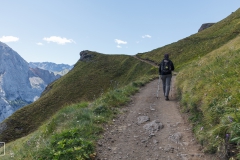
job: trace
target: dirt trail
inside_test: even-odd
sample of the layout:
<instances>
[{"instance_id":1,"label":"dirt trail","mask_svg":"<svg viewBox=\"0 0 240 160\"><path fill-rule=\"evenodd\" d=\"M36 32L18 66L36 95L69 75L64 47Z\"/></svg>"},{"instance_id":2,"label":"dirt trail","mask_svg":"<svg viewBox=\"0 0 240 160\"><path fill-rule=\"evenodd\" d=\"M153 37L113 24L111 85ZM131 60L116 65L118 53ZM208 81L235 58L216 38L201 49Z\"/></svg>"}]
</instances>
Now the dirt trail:
<instances>
[{"instance_id":1,"label":"dirt trail","mask_svg":"<svg viewBox=\"0 0 240 160\"><path fill-rule=\"evenodd\" d=\"M160 83L159 99L157 97L158 80L155 80L140 89L139 93L133 96L130 104L122 108L123 113L119 115L119 117L113 120L112 124L106 125L106 130L103 136L103 139L99 140L97 145L97 160L138 160L209 160L218 159L205 154L201 150L201 146L197 144L191 131L191 128L183 116L179 111L179 106L176 97L175 81L175 77L172 78L173 86L170 93L170 101L165 101L162 89L162 84Z\"/></svg>"},{"instance_id":2,"label":"dirt trail","mask_svg":"<svg viewBox=\"0 0 240 160\"><path fill-rule=\"evenodd\" d=\"M135 55L133 57L143 62L153 65L153 66L158 67L158 66L155 62L143 59L140 58Z\"/></svg>"}]
</instances>

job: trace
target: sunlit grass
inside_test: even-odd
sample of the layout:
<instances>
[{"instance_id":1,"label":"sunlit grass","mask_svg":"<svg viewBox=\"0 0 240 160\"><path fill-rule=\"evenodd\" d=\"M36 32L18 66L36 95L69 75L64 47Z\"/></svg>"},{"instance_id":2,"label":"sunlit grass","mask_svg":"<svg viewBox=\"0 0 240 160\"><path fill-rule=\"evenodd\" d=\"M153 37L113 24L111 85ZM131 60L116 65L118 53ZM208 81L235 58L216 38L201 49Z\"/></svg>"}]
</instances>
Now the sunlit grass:
<instances>
[{"instance_id":1,"label":"sunlit grass","mask_svg":"<svg viewBox=\"0 0 240 160\"><path fill-rule=\"evenodd\" d=\"M233 130L233 125L228 125L222 124L222 117L231 116L235 122L238 116L231 114L238 112L240 99L240 77L239 79L240 71L239 67L240 65L239 51L240 45L239 33L240 25L240 8L226 18L215 24L209 28L200 32L173 43L151 51L137 54L138 57L152 61L159 64L165 53L169 53L171 59L174 63L177 72L179 71L177 78L177 84L181 107L181 110L190 114L189 119L194 125L193 131L198 139L205 148L206 151L213 153L217 152L220 153L223 149L225 134L216 133L220 130L215 128L221 128L221 131L232 132L231 138L236 144L238 141L239 133ZM218 127L222 125L223 127Z\"/></svg>"},{"instance_id":2,"label":"sunlit grass","mask_svg":"<svg viewBox=\"0 0 240 160\"><path fill-rule=\"evenodd\" d=\"M239 32L240 25L239 21L240 9L239 9L233 13L226 18L220 21L209 28L185 38L162 47L153 50L148 52L142 53L136 55L141 58L150 60L158 64L162 60L165 53L169 53L171 58L176 66L176 70L180 70L185 68L188 64L197 59L203 57L203 56L227 43L231 40L238 36ZM197 32L197 27L196 30Z\"/></svg>"},{"instance_id":3,"label":"sunlit grass","mask_svg":"<svg viewBox=\"0 0 240 160\"><path fill-rule=\"evenodd\" d=\"M95 150L96 140L100 138L103 131L103 124L111 122L114 117L119 113L120 115L119 108L130 101L130 96L137 92L139 88L155 78L156 78L156 74L152 76L146 76L123 87L117 87L110 90L92 102L83 102L65 106L65 107L60 110L49 120L36 131L28 136L21 138L6 145L6 155L0 158L4 160L13 159L33 160L34 159L38 160L45 159L43 160L52 159L90 159L95 157Z\"/></svg>"},{"instance_id":4,"label":"sunlit grass","mask_svg":"<svg viewBox=\"0 0 240 160\"><path fill-rule=\"evenodd\" d=\"M122 87L132 82L137 80L143 76L150 76L157 73L157 69L151 65L138 60L132 56L124 55L107 55L95 52L88 52L93 55L92 60L87 62L79 61L75 64L74 68L67 74L59 79L48 86L46 90L43 94L38 100L31 104L22 108L17 111L11 116L3 122L3 125L8 126L0 133L0 139L5 142L9 142L26 135L34 131L41 125L55 114L59 110L64 106L78 103L84 101L93 101L103 94L107 92L111 89Z\"/></svg>"},{"instance_id":5,"label":"sunlit grass","mask_svg":"<svg viewBox=\"0 0 240 160\"><path fill-rule=\"evenodd\" d=\"M240 37L238 37L216 50L208 54L200 59L193 62L184 69L179 72L177 76L177 84L180 89L180 93L182 110L191 114L190 119L194 125L194 131L197 137L202 144L205 144L205 150L211 152L217 152L222 145L225 145L226 134L231 132L231 139L236 140L236 137L240 137L240 132L233 129L233 123L225 123L228 116L232 117L232 121L240 124L237 120L240 116L239 112L240 104L240 79L239 75L240 67Z\"/></svg>"}]
</instances>

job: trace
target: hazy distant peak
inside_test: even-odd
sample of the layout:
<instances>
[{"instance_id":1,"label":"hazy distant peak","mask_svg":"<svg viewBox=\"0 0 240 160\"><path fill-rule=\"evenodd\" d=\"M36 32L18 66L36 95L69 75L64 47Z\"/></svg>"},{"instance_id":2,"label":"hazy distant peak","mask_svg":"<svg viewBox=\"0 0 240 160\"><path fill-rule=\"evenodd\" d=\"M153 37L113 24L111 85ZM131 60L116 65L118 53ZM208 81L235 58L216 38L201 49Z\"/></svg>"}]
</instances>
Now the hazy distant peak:
<instances>
[{"instance_id":1,"label":"hazy distant peak","mask_svg":"<svg viewBox=\"0 0 240 160\"><path fill-rule=\"evenodd\" d=\"M64 70L71 70L73 67L73 65L64 64L62 63L63 64L58 64L51 62L29 62L29 66L32 68L38 68L50 71L51 72L62 72Z\"/></svg>"}]
</instances>

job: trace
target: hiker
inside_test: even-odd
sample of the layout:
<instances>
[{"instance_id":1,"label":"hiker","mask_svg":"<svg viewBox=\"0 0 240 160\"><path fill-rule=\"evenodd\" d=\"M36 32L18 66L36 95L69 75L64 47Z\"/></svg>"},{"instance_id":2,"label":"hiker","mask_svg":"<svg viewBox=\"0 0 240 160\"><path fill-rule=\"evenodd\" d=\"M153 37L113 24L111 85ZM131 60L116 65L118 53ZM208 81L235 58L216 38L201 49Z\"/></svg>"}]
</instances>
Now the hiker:
<instances>
[{"instance_id":1,"label":"hiker","mask_svg":"<svg viewBox=\"0 0 240 160\"><path fill-rule=\"evenodd\" d=\"M163 86L163 91L165 98L165 100L169 100L170 84L171 84L172 72L174 70L174 66L172 61L169 58L169 54L166 54L165 53L164 58L159 65L159 74L162 80Z\"/></svg>"}]
</instances>

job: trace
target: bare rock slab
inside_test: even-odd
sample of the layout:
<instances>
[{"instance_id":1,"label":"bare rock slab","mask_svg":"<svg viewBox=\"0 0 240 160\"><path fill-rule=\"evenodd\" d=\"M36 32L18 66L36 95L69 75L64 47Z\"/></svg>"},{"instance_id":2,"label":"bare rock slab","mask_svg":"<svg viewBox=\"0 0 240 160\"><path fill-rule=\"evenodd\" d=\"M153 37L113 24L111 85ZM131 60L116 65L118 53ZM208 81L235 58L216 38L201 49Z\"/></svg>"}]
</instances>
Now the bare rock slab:
<instances>
[{"instance_id":1,"label":"bare rock slab","mask_svg":"<svg viewBox=\"0 0 240 160\"><path fill-rule=\"evenodd\" d=\"M171 140L171 141L176 143L180 143L180 142L182 138L182 133L181 132L178 132L174 133L174 134L169 136L169 140Z\"/></svg>"},{"instance_id":2,"label":"bare rock slab","mask_svg":"<svg viewBox=\"0 0 240 160\"><path fill-rule=\"evenodd\" d=\"M136 119L138 119L138 124L141 124L150 120L151 119L147 116L140 116Z\"/></svg>"},{"instance_id":3,"label":"bare rock slab","mask_svg":"<svg viewBox=\"0 0 240 160\"><path fill-rule=\"evenodd\" d=\"M162 123L161 123L157 120L155 120L151 122L144 125L143 128L150 134L154 133L158 131L164 127Z\"/></svg>"}]
</instances>

